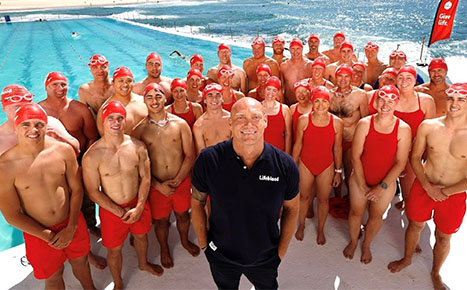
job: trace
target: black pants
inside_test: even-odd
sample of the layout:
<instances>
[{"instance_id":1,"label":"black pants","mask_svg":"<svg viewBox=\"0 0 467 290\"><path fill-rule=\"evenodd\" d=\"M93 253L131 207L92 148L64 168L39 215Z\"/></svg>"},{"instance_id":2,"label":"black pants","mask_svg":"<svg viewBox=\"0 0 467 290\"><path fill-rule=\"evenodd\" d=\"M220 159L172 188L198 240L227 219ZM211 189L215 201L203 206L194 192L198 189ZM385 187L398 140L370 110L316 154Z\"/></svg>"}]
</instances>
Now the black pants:
<instances>
[{"instance_id":1,"label":"black pants","mask_svg":"<svg viewBox=\"0 0 467 290\"><path fill-rule=\"evenodd\" d=\"M281 261L277 255L273 257L264 264L257 266L243 266L231 263L214 251L208 247L205 252L207 259L209 263L212 275L215 283L219 289L238 289L241 275L245 275L248 280L252 283L257 290L262 289L278 289L277 277L278 273L278 267Z\"/></svg>"}]
</instances>

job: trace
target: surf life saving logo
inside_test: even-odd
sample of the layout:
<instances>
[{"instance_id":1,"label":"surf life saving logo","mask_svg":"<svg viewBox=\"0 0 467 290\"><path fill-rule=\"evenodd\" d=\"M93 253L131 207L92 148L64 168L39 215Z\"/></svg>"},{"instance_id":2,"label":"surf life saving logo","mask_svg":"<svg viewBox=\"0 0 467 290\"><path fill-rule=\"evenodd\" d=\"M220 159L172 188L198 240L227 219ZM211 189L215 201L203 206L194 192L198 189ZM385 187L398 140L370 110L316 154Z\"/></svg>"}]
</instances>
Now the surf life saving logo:
<instances>
[{"instance_id":1,"label":"surf life saving logo","mask_svg":"<svg viewBox=\"0 0 467 290\"><path fill-rule=\"evenodd\" d=\"M279 177L274 177L266 175L259 175L259 180L262 181L278 182L279 182Z\"/></svg>"}]
</instances>

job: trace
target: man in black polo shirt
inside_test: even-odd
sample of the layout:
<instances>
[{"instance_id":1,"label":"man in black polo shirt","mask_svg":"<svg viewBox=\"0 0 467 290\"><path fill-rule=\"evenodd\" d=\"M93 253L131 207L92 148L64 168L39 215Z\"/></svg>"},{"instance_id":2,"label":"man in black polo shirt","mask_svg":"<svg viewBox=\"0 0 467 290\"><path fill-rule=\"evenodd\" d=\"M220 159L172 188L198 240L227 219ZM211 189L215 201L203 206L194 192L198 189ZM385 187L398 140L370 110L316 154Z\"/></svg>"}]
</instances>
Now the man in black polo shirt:
<instances>
[{"instance_id":1,"label":"man in black polo shirt","mask_svg":"<svg viewBox=\"0 0 467 290\"><path fill-rule=\"evenodd\" d=\"M299 175L297 166L289 155L264 142L263 132L268 122L260 102L247 97L236 102L232 109L231 116L232 139L204 149L199 156L194 166L192 181L192 220L200 247L205 251L215 283L221 289L234 289L239 287L240 275L244 274L257 289L278 289L277 269L286 252L291 238L295 230L299 205ZM204 205L209 194L211 203L211 214L209 218L209 230L207 230L207 217L204 210ZM280 230L277 224L280 217Z\"/></svg>"}]
</instances>

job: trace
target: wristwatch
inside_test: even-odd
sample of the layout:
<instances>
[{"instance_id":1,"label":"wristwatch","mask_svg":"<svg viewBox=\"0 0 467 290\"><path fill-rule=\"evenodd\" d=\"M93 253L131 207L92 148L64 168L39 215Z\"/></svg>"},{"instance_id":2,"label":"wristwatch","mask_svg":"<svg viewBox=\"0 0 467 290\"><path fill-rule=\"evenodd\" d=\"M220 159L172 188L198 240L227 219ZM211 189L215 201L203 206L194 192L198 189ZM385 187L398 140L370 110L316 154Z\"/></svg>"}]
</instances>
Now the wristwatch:
<instances>
[{"instance_id":1,"label":"wristwatch","mask_svg":"<svg viewBox=\"0 0 467 290\"><path fill-rule=\"evenodd\" d=\"M383 181L382 180L379 184L380 187L384 189L387 189L388 187L388 185Z\"/></svg>"}]
</instances>

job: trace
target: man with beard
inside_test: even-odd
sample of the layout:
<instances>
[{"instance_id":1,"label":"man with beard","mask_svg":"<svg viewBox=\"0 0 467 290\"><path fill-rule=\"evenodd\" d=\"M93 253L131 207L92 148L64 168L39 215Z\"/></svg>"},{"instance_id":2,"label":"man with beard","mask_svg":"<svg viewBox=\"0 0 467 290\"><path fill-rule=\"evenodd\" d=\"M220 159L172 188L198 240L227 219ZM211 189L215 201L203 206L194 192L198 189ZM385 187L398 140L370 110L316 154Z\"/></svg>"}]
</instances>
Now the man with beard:
<instances>
[{"instance_id":1,"label":"man with beard","mask_svg":"<svg viewBox=\"0 0 467 290\"><path fill-rule=\"evenodd\" d=\"M135 84L133 88L133 92L139 95L143 95L145 87L150 83L156 83L162 86L167 93L167 97L168 103L172 102L170 87L172 79L162 76L161 75L163 67L161 58L159 54L155 52L151 52L146 58L146 63L145 65L147 73L147 77L141 80Z\"/></svg>"}]
</instances>

